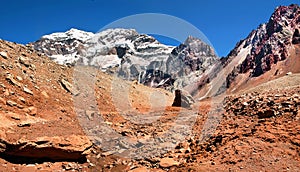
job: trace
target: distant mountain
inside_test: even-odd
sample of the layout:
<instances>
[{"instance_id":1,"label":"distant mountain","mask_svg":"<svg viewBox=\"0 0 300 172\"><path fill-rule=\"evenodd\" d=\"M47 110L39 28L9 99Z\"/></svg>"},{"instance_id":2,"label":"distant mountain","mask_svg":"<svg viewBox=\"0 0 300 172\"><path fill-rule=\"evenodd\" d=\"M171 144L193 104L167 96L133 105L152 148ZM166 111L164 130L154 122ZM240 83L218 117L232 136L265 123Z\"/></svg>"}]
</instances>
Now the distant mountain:
<instances>
[{"instance_id":1,"label":"distant mountain","mask_svg":"<svg viewBox=\"0 0 300 172\"><path fill-rule=\"evenodd\" d=\"M93 65L99 67L100 69L109 73L116 73L118 76L127 80L137 80L141 83L153 87L168 87L173 85L176 80L183 77L187 77L191 75L197 76L218 60L218 59L211 47L197 38L190 37L183 43L177 47L169 46L159 43L154 37L144 34L140 34L132 29L119 29L110 29L94 34L90 32L86 32L75 29L60 33L54 33L41 37L41 39L31 44L34 49L47 55L55 61L61 64L68 64L79 63L87 65ZM186 79L177 84L180 88L190 83Z\"/></svg>"},{"instance_id":2,"label":"distant mountain","mask_svg":"<svg viewBox=\"0 0 300 172\"><path fill-rule=\"evenodd\" d=\"M48 56L53 60L59 63L60 64L64 64L71 63L79 59L83 54L83 52L85 48L85 43L86 41L94 36L94 33L82 31L75 29L70 29L69 31L65 32L51 33L53 34L43 36L37 41L31 44L35 50L39 50L38 51L43 53Z\"/></svg>"}]
</instances>

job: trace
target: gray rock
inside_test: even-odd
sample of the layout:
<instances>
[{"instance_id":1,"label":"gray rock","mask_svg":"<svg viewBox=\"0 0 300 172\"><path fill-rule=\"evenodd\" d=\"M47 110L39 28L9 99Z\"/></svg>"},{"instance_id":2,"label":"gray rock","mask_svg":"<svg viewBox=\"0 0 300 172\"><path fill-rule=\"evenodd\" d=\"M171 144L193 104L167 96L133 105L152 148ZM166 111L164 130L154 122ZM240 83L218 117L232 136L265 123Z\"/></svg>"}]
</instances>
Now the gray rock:
<instances>
[{"instance_id":1,"label":"gray rock","mask_svg":"<svg viewBox=\"0 0 300 172\"><path fill-rule=\"evenodd\" d=\"M79 90L76 89L76 87L75 89L71 83L64 79L61 79L60 82L63 88L67 91L74 95L78 95L79 94Z\"/></svg>"}]
</instances>

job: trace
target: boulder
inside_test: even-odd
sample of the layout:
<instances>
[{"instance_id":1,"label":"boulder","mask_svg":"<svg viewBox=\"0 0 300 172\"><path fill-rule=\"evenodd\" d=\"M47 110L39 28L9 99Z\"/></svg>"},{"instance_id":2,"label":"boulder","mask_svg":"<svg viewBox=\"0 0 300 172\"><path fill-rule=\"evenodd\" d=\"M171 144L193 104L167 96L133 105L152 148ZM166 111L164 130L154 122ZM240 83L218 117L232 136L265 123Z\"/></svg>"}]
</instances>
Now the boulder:
<instances>
[{"instance_id":1,"label":"boulder","mask_svg":"<svg viewBox=\"0 0 300 172\"><path fill-rule=\"evenodd\" d=\"M165 158L161 159L161 160L159 164L162 168L168 168L174 166L178 166L179 164L180 163L176 161L172 158Z\"/></svg>"},{"instance_id":2,"label":"boulder","mask_svg":"<svg viewBox=\"0 0 300 172\"><path fill-rule=\"evenodd\" d=\"M0 154L7 156L8 157L23 158L44 159L42 158L53 160L78 160L83 158L87 155L88 151L92 144L86 136L74 135L71 135L63 137L56 136L50 137L38 137L33 140L21 139L14 141L10 141L10 139L5 138L1 138L0 143Z\"/></svg>"},{"instance_id":3,"label":"boulder","mask_svg":"<svg viewBox=\"0 0 300 172\"><path fill-rule=\"evenodd\" d=\"M176 91L175 89L175 96L172 106L177 107L182 107L189 108L191 107L193 103L195 103L194 99L192 97L188 92L181 90L177 89Z\"/></svg>"}]
</instances>

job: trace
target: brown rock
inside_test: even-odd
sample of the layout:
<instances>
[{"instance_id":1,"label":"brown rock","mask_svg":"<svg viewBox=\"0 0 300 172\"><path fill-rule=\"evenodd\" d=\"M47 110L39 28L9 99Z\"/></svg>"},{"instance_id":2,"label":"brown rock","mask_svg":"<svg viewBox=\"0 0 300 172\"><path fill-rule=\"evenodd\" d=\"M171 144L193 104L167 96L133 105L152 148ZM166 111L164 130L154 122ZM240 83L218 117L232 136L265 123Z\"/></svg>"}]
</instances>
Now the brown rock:
<instances>
[{"instance_id":1,"label":"brown rock","mask_svg":"<svg viewBox=\"0 0 300 172\"><path fill-rule=\"evenodd\" d=\"M24 80L23 79L22 77L18 76L16 76L16 79L20 81Z\"/></svg>"},{"instance_id":2,"label":"brown rock","mask_svg":"<svg viewBox=\"0 0 300 172\"><path fill-rule=\"evenodd\" d=\"M21 87L21 83L20 83L14 79L13 78L10 74L7 78L6 76L6 80L10 83L15 86Z\"/></svg>"},{"instance_id":3,"label":"brown rock","mask_svg":"<svg viewBox=\"0 0 300 172\"><path fill-rule=\"evenodd\" d=\"M19 100L24 103L26 102L25 98L21 97L19 97Z\"/></svg>"},{"instance_id":4,"label":"brown rock","mask_svg":"<svg viewBox=\"0 0 300 172\"><path fill-rule=\"evenodd\" d=\"M21 56L19 58L19 62L25 66L28 67L30 66L30 63L28 58Z\"/></svg>"},{"instance_id":5,"label":"brown rock","mask_svg":"<svg viewBox=\"0 0 300 172\"><path fill-rule=\"evenodd\" d=\"M258 117L261 118L269 118L273 116L275 116L275 114L274 110L264 110L266 111L262 111L258 113Z\"/></svg>"},{"instance_id":6,"label":"brown rock","mask_svg":"<svg viewBox=\"0 0 300 172\"><path fill-rule=\"evenodd\" d=\"M178 166L179 164L180 163L176 161L172 158L162 158L159 164L161 167L166 168L174 166Z\"/></svg>"},{"instance_id":7,"label":"brown rock","mask_svg":"<svg viewBox=\"0 0 300 172\"><path fill-rule=\"evenodd\" d=\"M73 85L66 80L65 79L61 79L60 82L63 88L67 91L74 95L75 95L79 94L79 91L73 87Z\"/></svg>"},{"instance_id":8,"label":"brown rock","mask_svg":"<svg viewBox=\"0 0 300 172\"><path fill-rule=\"evenodd\" d=\"M195 103L195 101L193 99L188 93L181 90L175 90L175 96L172 106L177 107L181 107L190 108L193 103Z\"/></svg>"},{"instance_id":9,"label":"brown rock","mask_svg":"<svg viewBox=\"0 0 300 172\"><path fill-rule=\"evenodd\" d=\"M33 106L26 108L23 110L30 115L34 116L35 115L37 114L37 108Z\"/></svg>"},{"instance_id":10,"label":"brown rock","mask_svg":"<svg viewBox=\"0 0 300 172\"><path fill-rule=\"evenodd\" d=\"M85 157L89 152L89 148L93 145L90 141L86 136L74 135L67 136L39 137L33 140L21 139L15 141L11 141L7 138L3 137L0 141L0 149L4 155L8 155L17 157L40 158L45 158L53 160L77 160ZM2 150L6 147L10 147L10 149Z\"/></svg>"},{"instance_id":11,"label":"brown rock","mask_svg":"<svg viewBox=\"0 0 300 172\"><path fill-rule=\"evenodd\" d=\"M5 144L0 142L0 153L4 152L6 149L6 145Z\"/></svg>"},{"instance_id":12,"label":"brown rock","mask_svg":"<svg viewBox=\"0 0 300 172\"><path fill-rule=\"evenodd\" d=\"M43 97L48 99L49 97L48 93L45 91L43 91L40 93L44 96Z\"/></svg>"},{"instance_id":13,"label":"brown rock","mask_svg":"<svg viewBox=\"0 0 300 172\"><path fill-rule=\"evenodd\" d=\"M17 103L11 100L7 100L6 103L8 105L12 107L17 105Z\"/></svg>"},{"instance_id":14,"label":"brown rock","mask_svg":"<svg viewBox=\"0 0 300 172\"><path fill-rule=\"evenodd\" d=\"M6 102L4 98L0 97L0 103L5 104L6 104Z\"/></svg>"},{"instance_id":15,"label":"brown rock","mask_svg":"<svg viewBox=\"0 0 300 172\"><path fill-rule=\"evenodd\" d=\"M29 89L27 87L23 87L23 91L28 94L33 95L33 92Z\"/></svg>"}]
</instances>

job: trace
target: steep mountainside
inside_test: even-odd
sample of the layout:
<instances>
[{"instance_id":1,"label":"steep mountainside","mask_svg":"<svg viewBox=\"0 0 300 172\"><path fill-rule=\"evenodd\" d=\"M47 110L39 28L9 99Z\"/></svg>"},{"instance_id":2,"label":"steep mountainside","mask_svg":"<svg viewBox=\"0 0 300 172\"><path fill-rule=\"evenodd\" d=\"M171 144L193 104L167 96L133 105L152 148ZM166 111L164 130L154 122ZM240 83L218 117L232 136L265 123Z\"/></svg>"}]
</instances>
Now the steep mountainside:
<instances>
[{"instance_id":1,"label":"steep mountainside","mask_svg":"<svg viewBox=\"0 0 300 172\"><path fill-rule=\"evenodd\" d=\"M0 171L33 171L37 170L56 171L61 171L70 168L66 163L84 171L88 171L94 165L87 162L86 158L91 152L93 145L89 137L88 131L83 126L81 119L87 120L91 123L92 117L101 114L107 124L100 125L107 125L111 122L117 122L125 124L126 121L120 113L129 113L116 108L124 108L135 110L136 112L145 113L172 105L173 98L172 94L162 89L155 89L131 82L127 82L121 79L115 78L100 71L96 71L92 68L77 68L60 65L52 61L46 56L42 55L29 47L1 40L0 41L0 116ZM90 106L91 97L87 97L85 91L89 88L95 89L95 99L97 106L94 112L81 106ZM151 103L148 101L153 94L160 97L159 94L164 97L164 103L160 100L156 100ZM95 85L89 85L90 78L85 75L88 75L96 78ZM85 77L80 78L79 72L84 72ZM120 92L126 88L129 93ZM75 80L79 80L83 86L78 86L79 82ZM124 95L127 96L128 102L125 101ZM124 126L117 126L123 130ZM117 105L116 102L122 102ZM103 158L109 160L109 158Z\"/></svg>"},{"instance_id":2,"label":"steep mountainside","mask_svg":"<svg viewBox=\"0 0 300 172\"><path fill-rule=\"evenodd\" d=\"M300 11L299 5L292 5L288 6L279 6L272 15L267 23L261 25L255 30L251 32L247 38L239 42L235 48L230 53L225 64L225 66L232 62L234 59L239 58L239 62L234 68L232 72L227 77L227 87L231 90L241 89L267 81L266 78L273 79L282 76L289 72L300 72L299 53L299 47Z\"/></svg>"},{"instance_id":3,"label":"steep mountainside","mask_svg":"<svg viewBox=\"0 0 300 172\"><path fill-rule=\"evenodd\" d=\"M247 38L238 42L235 48L231 51L227 57L220 60L221 64L216 63L211 69L213 69L201 76L201 79L187 86L189 90L196 90L197 94L196 97L201 99L219 94L227 90L227 93L236 92L245 89L251 88L257 85L282 76L289 72L296 73L300 72L300 47L299 40L300 18L300 9L299 5L292 5L288 6L279 6L272 15L267 23L261 25L255 30L250 33Z\"/></svg>"}]
</instances>

